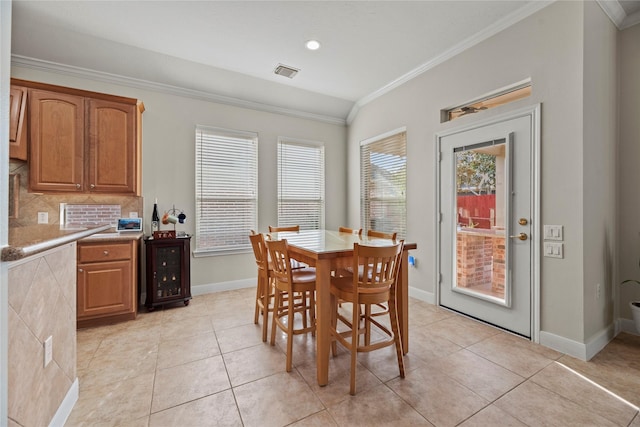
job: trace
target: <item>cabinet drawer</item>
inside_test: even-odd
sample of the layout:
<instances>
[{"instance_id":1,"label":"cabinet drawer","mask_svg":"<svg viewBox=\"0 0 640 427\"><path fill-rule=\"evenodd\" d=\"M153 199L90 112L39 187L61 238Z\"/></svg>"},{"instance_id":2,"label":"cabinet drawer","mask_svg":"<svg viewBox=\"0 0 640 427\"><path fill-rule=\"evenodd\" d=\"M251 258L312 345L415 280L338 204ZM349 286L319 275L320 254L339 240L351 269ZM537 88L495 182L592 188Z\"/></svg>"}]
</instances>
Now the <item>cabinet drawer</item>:
<instances>
[{"instance_id":1,"label":"cabinet drawer","mask_svg":"<svg viewBox=\"0 0 640 427\"><path fill-rule=\"evenodd\" d=\"M111 244L82 244L78 246L78 262L82 263L99 262L131 259L132 255L131 243L113 243Z\"/></svg>"}]
</instances>

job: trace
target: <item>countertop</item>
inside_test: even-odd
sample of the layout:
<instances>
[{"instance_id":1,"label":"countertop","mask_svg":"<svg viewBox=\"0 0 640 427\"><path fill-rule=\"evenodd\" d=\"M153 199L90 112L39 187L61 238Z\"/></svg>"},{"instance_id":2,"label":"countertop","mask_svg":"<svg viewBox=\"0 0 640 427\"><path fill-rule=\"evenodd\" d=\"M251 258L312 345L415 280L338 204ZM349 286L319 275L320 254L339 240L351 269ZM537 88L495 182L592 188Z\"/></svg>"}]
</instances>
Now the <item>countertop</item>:
<instances>
[{"instance_id":1,"label":"countertop","mask_svg":"<svg viewBox=\"0 0 640 427\"><path fill-rule=\"evenodd\" d=\"M112 229L112 226L108 224L104 225L81 227L66 228L57 224L53 225L45 224L20 227L14 227L9 229L9 246L2 248L1 257L1 261L15 261L80 239L86 238L97 233L101 233Z\"/></svg>"}]
</instances>

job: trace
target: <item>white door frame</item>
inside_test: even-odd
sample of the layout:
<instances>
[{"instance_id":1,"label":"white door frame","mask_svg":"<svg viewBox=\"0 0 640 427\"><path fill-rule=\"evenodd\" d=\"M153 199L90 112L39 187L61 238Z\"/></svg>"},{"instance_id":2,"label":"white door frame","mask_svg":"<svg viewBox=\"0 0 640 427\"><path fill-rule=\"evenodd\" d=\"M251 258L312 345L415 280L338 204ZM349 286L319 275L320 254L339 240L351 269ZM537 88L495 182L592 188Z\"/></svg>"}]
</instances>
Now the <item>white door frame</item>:
<instances>
[{"instance_id":1,"label":"white door frame","mask_svg":"<svg viewBox=\"0 0 640 427\"><path fill-rule=\"evenodd\" d=\"M441 241L440 220L440 213L442 209L440 201L440 189L441 181L440 177L441 167L439 159L441 146L441 139L457 133L464 132L518 118L527 116L531 117L531 239L533 247L531 253L531 341L538 343L540 330L540 265L541 243L540 188L540 153L541 131L541 103L533 105L462 126L449 129L435 134L436 183L435 202L435 224L436 248L440 248ZM438 249L435 257L434 280L435 286L436 304L440 306L440 283L441 271L440 267L441 257Z\"/></svg>"}]
</instances>

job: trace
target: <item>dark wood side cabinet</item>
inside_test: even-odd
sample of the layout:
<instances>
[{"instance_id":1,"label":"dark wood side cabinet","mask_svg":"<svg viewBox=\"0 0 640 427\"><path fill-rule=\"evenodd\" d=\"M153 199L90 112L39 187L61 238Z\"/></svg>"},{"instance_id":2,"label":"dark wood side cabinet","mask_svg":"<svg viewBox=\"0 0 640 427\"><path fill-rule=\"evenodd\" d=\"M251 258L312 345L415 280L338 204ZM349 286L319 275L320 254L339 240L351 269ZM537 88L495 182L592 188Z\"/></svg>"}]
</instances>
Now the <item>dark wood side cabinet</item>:
<instances>
[{"instance_id":1,"label":"dark wood side cabinet","mask_svg":"<svg viewBox=\"0 0 640 427\"><path fill-rule=\"evenodd\" d=\"M157 239L145 238L146 252L146 300L145 305L150 312L157 306L179 302L188 305L191 298L190 279L190 237L179 238Z\"/></svg>"}]
</instances>

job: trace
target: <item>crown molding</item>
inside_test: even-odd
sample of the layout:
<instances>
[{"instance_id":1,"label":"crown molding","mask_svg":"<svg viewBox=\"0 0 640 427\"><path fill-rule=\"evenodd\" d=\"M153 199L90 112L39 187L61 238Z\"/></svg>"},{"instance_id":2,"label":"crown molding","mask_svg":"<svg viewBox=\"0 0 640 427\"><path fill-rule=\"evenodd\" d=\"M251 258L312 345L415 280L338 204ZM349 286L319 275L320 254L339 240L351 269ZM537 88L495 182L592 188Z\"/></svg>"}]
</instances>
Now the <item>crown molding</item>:
<instances>
[{"instance_id":1,"label":"crown molding","mask_svg":"<svg viewBox=\"0 0 640 427\"><path fill-rule=\"evenodd\" d=\"M553 3L556 0L548 0L546 1L535 1L509 15L461 42L429 61L389 83L381 88L360 99L355 103L347 117L346 123L350 124L356 116L361 107L435 67L511 26L544 8Z\"/></svg>"},{"instance_id":2,"label":"crown molding","mask_svg":"<svg viewBox=\"0 0 640 427\"><path fill-rule=\"evenodd\" d=\"M148 90L222 104L232 106L317 121L337 125L346 125L345 119L275 106L221 95L210 92L195 90L167 84L140 79L74 66L13 54L11 58L11 65L93 80L108 83Z\"/></svg>"},{"instance_id":3,"label":"crown molding","mask_svg":"<svg viewBox=\"0 0 640 427\"><path fill-rule=\"evenodd\" d=\"M627 15L622 7L617 0L596 0L598 4L614 24L620 29Z\"/></svg>"}]
</instances>

